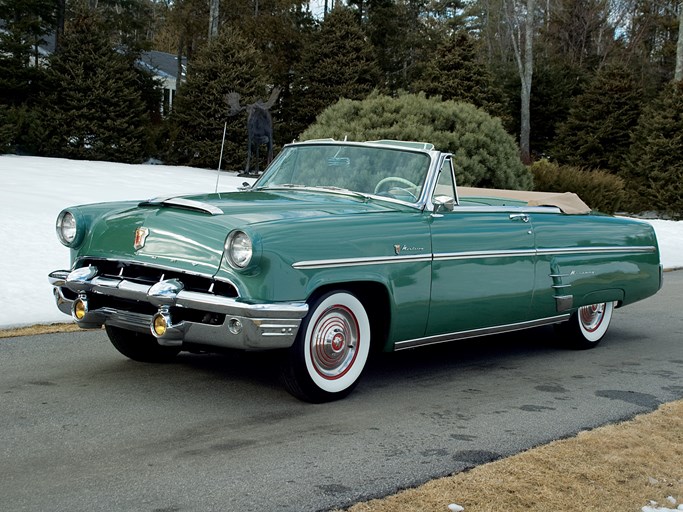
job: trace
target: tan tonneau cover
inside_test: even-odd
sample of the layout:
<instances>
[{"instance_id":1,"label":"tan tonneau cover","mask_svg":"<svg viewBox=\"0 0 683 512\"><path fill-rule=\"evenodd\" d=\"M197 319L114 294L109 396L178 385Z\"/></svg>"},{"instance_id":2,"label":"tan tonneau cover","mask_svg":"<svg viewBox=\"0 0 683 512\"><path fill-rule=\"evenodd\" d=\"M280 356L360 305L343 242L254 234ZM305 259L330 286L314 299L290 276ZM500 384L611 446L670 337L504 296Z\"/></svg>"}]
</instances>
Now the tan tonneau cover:
<instances>
[{"instance_id":1,"label":"tan tonneau cover","mask_svg":"<svg viewBox=\"0 0 683 512\"><path fill-rule=\"evenodd\" d=\"M563 212L567 214L585 214L590 213L591 209L574 193L569 192L561 193L495 189L478 188L468 187L458 187L458 193L460 198L471 197L486 197L505 198L523 201L526 201L529 206L552 206L557 207Z\"/></svg>"}]
</instances>

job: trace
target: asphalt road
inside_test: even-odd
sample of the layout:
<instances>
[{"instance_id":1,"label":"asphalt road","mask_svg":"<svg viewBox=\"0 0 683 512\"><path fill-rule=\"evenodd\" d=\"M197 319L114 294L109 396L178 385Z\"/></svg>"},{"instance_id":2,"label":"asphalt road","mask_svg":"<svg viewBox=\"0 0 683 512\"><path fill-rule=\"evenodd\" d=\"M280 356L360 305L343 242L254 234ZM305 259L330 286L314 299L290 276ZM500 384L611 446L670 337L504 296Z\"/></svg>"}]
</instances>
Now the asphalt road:
<instances>
[{"instance_id":1,"label":"asphalt road","mask_svg":"<svg viewBox=\"0 0 683 512\"><path fill-rule=\"evenodd\" d=\"M612 327L597 350L574 352L553 346L552 328L384 355L372 363L357 390L345 401L321 405L304 404L290 397L278 383L275 360L261 356L182 355L175 364L156 366L132 362L119 355L99 331L0 339L0 509L4 511L310 511L321 510L383 495L590 428L655 409L660 403L683 398L683 272L666 273L664 289L655 297L615 312Z\"/></svg>"}]
</instances>

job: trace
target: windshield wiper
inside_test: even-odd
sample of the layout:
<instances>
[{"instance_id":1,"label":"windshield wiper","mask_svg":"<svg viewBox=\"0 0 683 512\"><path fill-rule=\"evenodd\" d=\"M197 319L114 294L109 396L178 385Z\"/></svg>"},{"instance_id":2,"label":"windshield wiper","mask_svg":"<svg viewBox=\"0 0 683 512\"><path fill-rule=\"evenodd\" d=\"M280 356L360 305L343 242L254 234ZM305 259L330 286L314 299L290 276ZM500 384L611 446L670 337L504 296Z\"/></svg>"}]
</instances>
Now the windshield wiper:
<instances>
[{"instance_id":1,"label":"windshield wiper","mask_svg":"<svg viewBox=\"0 0 683 512\"><path fill-rule=\"evenodd\" d=\"M366 201L370 199L370 195L348 189L340 187L332 186L321 186L317 187L310 187L314 188L333 191L336 192L341 192L345 194L364 199Z\"/></svg>"},{"instance_id":2,"label":"windshield wiper","mask_svg":"<svg viewBox=\"0 0 683 512\"><path fill-rule=\"evenodd\" d=\"M260 186L256 188L259 190L268 189L291 188L309 188L303 185L302 185L287 183L283 184L268 184L264 186Z\"/></svg>"},{"instance_id":3,"label":"windshield wiper","mask_svg":"<svg viewBox=\"0 0 683 512\"><path fill-rule=\"evenodd\" d=\"M370 199L371 195L336 186L311 186L286 183L288 184L280 184L262 187L258 189L269 189L290 188L310 190L323 190L342 193L342 194L351 196L362 199L366 201Z\"/></svg>"}]
</instances>

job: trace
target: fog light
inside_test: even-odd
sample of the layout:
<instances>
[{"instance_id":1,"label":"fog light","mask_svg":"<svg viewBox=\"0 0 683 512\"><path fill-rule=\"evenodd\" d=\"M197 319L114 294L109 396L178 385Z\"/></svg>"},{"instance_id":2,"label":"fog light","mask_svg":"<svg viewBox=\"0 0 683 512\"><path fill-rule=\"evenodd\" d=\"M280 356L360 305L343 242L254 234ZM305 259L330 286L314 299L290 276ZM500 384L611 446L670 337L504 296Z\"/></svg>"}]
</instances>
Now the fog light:
<instances>
[{"instance_id":1,"label":"fog light","mask_svg":"<svg viewBox=\"0 0 683 512\"><path fill-rule=\"evenodd\" d=\"M74 302L72 306L72 315L75 320L79 321L83 319L86 315L88 311L87 299L83 296L79 296Z\"/></svg>"},{"instance_id":2,"label":"fog light","mask_svg":"<svg viewBox=\"0 0 683 512\"><path fill-rule=\"evenodd\" d=\"M229 320L228 325L228 330L234 335L240 334L242 332L243 326L240 320L236 318L233 318Z\"/></svg>"},{"instance_id":3,"label":"fog light","mask_svg":"<svg viewBox=\"0 0 683 512\"><path fill-rule=\"evenodd\" d=\"M161 312L156 314L153 318L152 323L152 332L155 336L160 337L164 336L171 323L170 315Z\"/></svg>"}]
</instances>

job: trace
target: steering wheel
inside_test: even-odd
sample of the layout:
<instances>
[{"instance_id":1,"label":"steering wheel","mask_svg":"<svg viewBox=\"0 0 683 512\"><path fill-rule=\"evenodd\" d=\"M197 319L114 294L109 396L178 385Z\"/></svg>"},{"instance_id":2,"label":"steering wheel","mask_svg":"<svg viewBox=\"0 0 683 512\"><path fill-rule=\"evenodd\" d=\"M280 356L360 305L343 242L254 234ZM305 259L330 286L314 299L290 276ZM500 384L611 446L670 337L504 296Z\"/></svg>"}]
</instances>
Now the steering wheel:
<instances>
[{"instance_id":1,"label":"steering wheel","mask_svg":"<svg viewBox=\"0 0 683 512\"><path fill-rule=\"evenodd\" d=\"M378 194L383 185L387 183L396 183L407 186L414 189L418 189L418 186L414 183L404 178L395 176L390 176L380 180L377 184L374 190L374 194ZM417 196L413 193L407 188L403 187L393 187L411 196L413 200L417 201Z\"/></svg>"}]
</instances>

